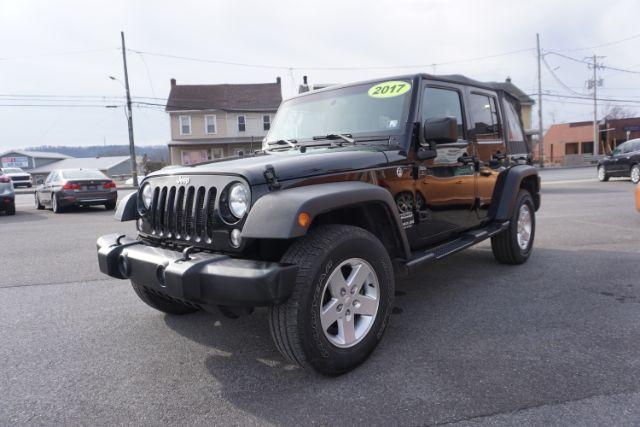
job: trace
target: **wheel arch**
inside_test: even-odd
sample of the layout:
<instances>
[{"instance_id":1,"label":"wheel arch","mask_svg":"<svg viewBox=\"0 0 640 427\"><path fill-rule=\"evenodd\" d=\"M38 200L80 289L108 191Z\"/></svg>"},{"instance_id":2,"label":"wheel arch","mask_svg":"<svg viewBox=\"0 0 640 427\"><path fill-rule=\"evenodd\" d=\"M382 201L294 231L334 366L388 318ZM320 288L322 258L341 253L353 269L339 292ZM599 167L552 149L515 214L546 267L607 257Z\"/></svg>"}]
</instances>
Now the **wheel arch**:
<instances>
[{"instance_id":1,"label":"wheel arch","mask_svg":"<svg viewBox=\"0 0 640 427\"><path fill-rule=\"evenodd\" d=\"M410 254L408 241L391 195L386 189L372 184L358 181L318 184L271 192L258 199L251 208L242 231L243 238L262 239L292 239L305 236L310 228L324 224L341 224L358 226L367 230L379 238L388 250L391 258L407 258ZM310 215L309 225L303 227L298 224L298 216L304 212Z\"/></svg>"},{"instance_id":2,"label":"wheel arch","mask_svg":"<svg viewBox=\"0 0 640 427\"><path fill-rule=\"evenodd\" d=\"M500 173L497 180L493 195L489 216L497 220L506 220L510 218L520 190L523 189L527 190L533 198L535 210L539 209L541 203L540 192L540 181L538 173L534 167L527 165L516 165Z\"/></svg>"}]
</instances>

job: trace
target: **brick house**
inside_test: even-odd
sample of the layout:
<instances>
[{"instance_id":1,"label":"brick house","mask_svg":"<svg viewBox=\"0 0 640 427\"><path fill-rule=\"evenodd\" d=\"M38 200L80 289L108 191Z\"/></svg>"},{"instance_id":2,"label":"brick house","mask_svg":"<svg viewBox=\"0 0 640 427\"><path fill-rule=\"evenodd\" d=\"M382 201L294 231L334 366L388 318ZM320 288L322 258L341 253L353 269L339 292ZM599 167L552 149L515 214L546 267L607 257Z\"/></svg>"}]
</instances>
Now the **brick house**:
<instances>
[{"instance_id":1,"label":"brick house","mask_svg":"<svg viewBox=\"0 0 640 427\"><path fill-rule=\"evenodd\" d=\"M237 155L241 152L249 152L261 148L263 138L267 133L277 110L282 101L281 88L281 81L278 76L275 83L249 84L185 85L178 85L175 79L171 79L171 88L165 110L170 115L171 141L168 143L171 163L187 165L214 159Z\"/></svg>"}]
</instances>

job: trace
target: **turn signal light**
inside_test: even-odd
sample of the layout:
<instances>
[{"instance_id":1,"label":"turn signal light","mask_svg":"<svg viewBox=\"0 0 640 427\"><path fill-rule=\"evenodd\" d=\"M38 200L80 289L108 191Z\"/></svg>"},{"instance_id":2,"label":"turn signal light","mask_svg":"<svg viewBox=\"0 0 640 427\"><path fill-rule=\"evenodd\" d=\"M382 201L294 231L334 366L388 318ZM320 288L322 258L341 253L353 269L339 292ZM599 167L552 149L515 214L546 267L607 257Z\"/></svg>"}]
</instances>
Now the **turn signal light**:
<instances>
[{"instance_id":1,"label":"turn signal light","mask_svg":"<svg viewBox=\"0 0 640 427\"><path fill-rule=\"evenodd\" d=\"M299 214L298 219L298 224L302 227L306 227L309 225L310 221L310 216L308 213L304 212L303 212Z\"/></svg>"}]
</instances>

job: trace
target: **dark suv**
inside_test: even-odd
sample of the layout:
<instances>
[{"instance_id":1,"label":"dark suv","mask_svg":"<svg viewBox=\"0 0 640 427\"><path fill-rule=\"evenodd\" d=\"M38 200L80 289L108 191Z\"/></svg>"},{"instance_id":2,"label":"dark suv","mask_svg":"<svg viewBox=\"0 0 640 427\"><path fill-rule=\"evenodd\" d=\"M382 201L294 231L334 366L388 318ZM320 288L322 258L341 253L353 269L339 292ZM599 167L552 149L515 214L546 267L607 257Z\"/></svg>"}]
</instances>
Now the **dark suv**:
<instances>
[{"instance_id":1,"label":"dark suv","mask_svg":"<svg viewBox=\"0 0 640 427\"><path fill-rule=\"evenodd\" d=\"M630 177L633 183L640 183L640 139L634 139L625 142L614 149L611 155L606 157L599 161L597 170L598 172L597 176L600 181L608 181L610 177Z\"/></svg>"},{"instance_id":2,"label":"dark suv","mask_svg":"<svg viewBox=\"0 0 640 427\"><path fill-rule=\"evenodd\" d=\"M145 303L165 313L180 314L217 307L232 318L260 306L268 306L272 337L279 351L291 362L330 375L345 373L366 359L381 338L393 309L395 277L416 273L424 266L491 237L494 256L501 262L515 265L525 262L532 252L535 229L535 213L540 205L540 183L536 169L529 165L530 155L519 117L519 102L498 84L486 84L458 76L433 76L421 74L333 87L306 93L283 102L259 153L154 173L143 180L140 190L120 203L116 218L137 221L138 238L115 235L102 236L97 242L100 270L113 277L131 280L134 290Z\"/></svg>"}]
</instances>

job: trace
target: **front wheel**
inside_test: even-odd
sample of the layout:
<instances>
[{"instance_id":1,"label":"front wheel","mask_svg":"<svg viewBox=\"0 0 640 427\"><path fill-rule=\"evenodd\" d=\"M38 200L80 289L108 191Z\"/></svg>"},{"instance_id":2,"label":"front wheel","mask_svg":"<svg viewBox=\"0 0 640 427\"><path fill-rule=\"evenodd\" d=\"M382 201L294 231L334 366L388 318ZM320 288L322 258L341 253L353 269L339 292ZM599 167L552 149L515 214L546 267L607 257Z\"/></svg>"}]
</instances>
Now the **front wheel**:
<instances>
[{"instance_id":1,"label":"front wheel","mask_svg":"<svg viewBox=\"0 0 640 427\"><path fill-rule=\"evenodd\" d=\"M597 175L600 182L604 182L609 180L609 175L607 174L605 166L599 166Z\"/></svg>"},{"instance_id":2,"label":"front wheel","mask_svg":"<svg viewBox=\"0 0 640 427\"><path fill-rule=\"evenodd\" d=\"M394 281L392 265L386 249L376 237L367 231L358 227L343 225L327 225L311 230L308 235L294 243L283 257L281 263L298 265L298 271L292 295L285 303L270 308L270 324L272 336L277 348L286 359L308 370L315 370L326 375L339 375L356 367L368 357L382 337L392 311L394 294Z\"/></svg>"},{"instance_id":3,"label":"front wheel","mask_svg":"<svg viewBox=\"0 0 640 427\"><path fill-rule=\"evenodd\" d=\"M630 174L631 180L634 184L638 184L640 181L640 165L636 164L632 166Z\"/></svg>"},{"instance_id":4,"label":"front wheel","mask_svg":"<svg viewBox=\"0 0 640 427\"><path fill-rule=\"evenodd\" d=\"M59 204L56 193L52 193L51 196L51 204L52 212L57 214L62 213L62 208Z\"/></svg>"},{"instance_id":5,"label":"front wheel","mask_svg":"<svg viewBox=\"0 0 640 427\"><path fill-rule=\"evenodd\" d=\"M526 262L532 252L535 232L535 209L533 201L529 192L525 190L520 190L508 228L499 234L491 238L492 250L495 258L500 262L506 264L521 264Z\"/></svg>"}]
</instances>

